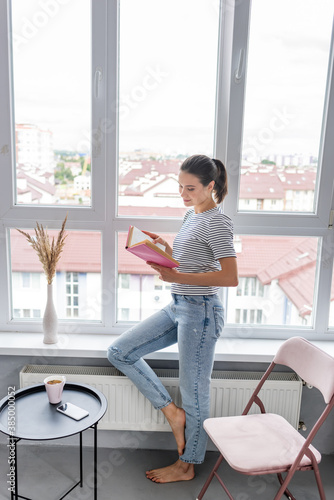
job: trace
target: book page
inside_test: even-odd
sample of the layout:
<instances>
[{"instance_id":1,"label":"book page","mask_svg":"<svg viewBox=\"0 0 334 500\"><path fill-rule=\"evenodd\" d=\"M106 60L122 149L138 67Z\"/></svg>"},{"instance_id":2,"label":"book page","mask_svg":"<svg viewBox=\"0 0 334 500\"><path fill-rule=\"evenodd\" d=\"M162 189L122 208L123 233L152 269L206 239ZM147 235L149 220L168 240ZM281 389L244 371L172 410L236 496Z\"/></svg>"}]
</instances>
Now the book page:
<instances>
[{"instance_id":1,"label":"book page","mask_svg":"<svg viewBox=\"0 0 334 500\"><path fill-rule=\"evenodd\" d=\"M136 245L137 244L145 240L153 241L153 239L134 226L133 225L131 241L129 242L130 246ZM162 250L165 251L165 247L162 245L157 243L156 246Z\"/></svg>"}]
</instances>

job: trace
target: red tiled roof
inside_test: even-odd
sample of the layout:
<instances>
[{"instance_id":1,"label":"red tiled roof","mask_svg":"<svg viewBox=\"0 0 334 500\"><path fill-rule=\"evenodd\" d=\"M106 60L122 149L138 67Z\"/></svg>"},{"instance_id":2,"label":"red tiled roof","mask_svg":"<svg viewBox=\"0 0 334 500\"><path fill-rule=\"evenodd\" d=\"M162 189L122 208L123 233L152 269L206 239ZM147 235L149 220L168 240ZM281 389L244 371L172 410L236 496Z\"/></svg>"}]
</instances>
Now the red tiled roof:
<instances>
[{"instance_id":1,"label":"red tiled roof","mask_svg":"<svg viewBox=\"0 0 334 500\"><path fill-rule=\"evenodd\" d=\"M121 195L130 196L143 196L143 192L141 192L130 187L127 187Z\"/></svg>"},{"instance_id":2,"label":"red tiled roof","mask_svg":"<svg viewBox=\"0 0 334 500\"><path fill-rule=\"evenodd\" d=\"M29 130L29 129L33 130L37 130L42 132L46 132L50 134L50 135L54 135L53 134L50 130L46 129L39 128L37 125L33 124L22 124L16 123L15 126L15 130Z\"/></svg>"},{"instance_id":3,"label":"red tiled roof","mask_svg":"<svg viewBox=\"0 0 334 500\"><path fill-rule=\"evenodd\" d=\"M119 206L119 215L128 216L141 216L164 217L184 217L186 210L186 208L180 207L157 207L123 206Z\"/></svg>"},{"instance_id":4,"label":"red tiled roof","mask_svg":"<svg viewBox=\"0 0 334 500\"><path fill-rule=\"evenodd\" d=\"M279 236L275 237L261 236L242 236L240 238L242 245L242 253L237 253L239 275L245 277L258 276L261 271L274 264L297 244L296 238L290 238ZM298 242L301 242L305 238L297 238Z\"/></svg>"},{"instance_id":5,"label":"red tiled roof","mask_svg":"<svg viewBox=\"0 0 334 500\"><path fill-rule=\"evenodd\" d=\"M240 199L285 199L284 191L289 190L314 190L316 177L316 172L312 170L299 173L286 171L275 167L269 168L265 172L266 167L260 166L258 172L248 171L241 174L240 181ZM179 168L182 162L176 159L172 160L157 161L153 160L132 161L133 167L129 172L124 175L120 175L120 184L128 186L124 194L135 196L141 196L144 194L138 189L133 187L133 182L146 178L150 178L153 183L147 190L154 188L168 178L169 174L178 174ZM159 179L154 185L154 179L159 177ZM160 179L161 174L165 176L164 179Z\"/></svg>"},{"instance_id":6,"label":"red tiled roof","mask_svg":"<svg viewBox=\"0 0 334 500\"><path fill-rule=\"evenodd\" d=\"M41 192L37 191L33 188L30 186L29 186L29 190L31 194L31 197L32 201L39 200L42 198L43 194ZM29 183L27 184L29 185Z\"/></svg>"},{"instance_id":7,"label":"red tiled roof","mask_svg":"<svg viewBox=\"0 0 334 500\"><path fill-rule=\"evenodd\" d=\"M317 254L317 238L291 238L291 244L293 247L283 254L282 254L280 258L267 266L263 266L262 270L258 273L258 277L263 284L268 284L274 279L282 279L289 274L302 269L316 262Z\"/></svg>"},{"instance_id":8,"label":"red tiled roof","mask_svg":"<svg viewBox=\"0 0 334 500\"><path fill-rule=\"evenodd\" d=\"M19 178L23 178L27 179L27 181L28 185L32 185L36 188L46 192L52 195L54 195L56 190L55 186L48 181L44 183L36 180L25 173L21 171L21 177Z\"/></svg>"},{"instance_id":9,"label":"red tiled roof","mask_svg":"<svg viewBox=\"0 0 334 500\"><path fill-rule=\"evenodd\" d=\"M101 272L101 234L97 232L72 231L67 233L68 234L64 248L57 266L57 271L88 272ZM35 252L28 243L24 236L12 229L11 237L12 271L33 272L42 272L42 266ZM58 231L48 231L50 238L57 237ZM34 234L31 230L29 234Z\"/></svg>"},{"instance_id":10,"label":"red tiled roof","mask_svg":"<svg viewBox=\"0 0 334 500\"><path fill-rule=\"evenodd\" d=\"M57 266L57 271L88 272L101 272L101 238L100 233L95 232L69 231L64 248ZM13 271L22 272L42 272L42 267L35 252L28 243L23 235L12 229L11 234L12 268ZM155 272L142 260L125 250L125 246L127 234L126 232L119 233L118 246L118 268L120 273L133 274L154 274ZM174 237L169 234L165 234L161 236L172 245ZM50 238L57 237L58 231L48 231ZM31 235L34 232L29 231ZM111 257L112 259L112 252L110 252Z\"/></svg>"},{"instance_id":11,"label":"red tiled roof","mask_svg":"<svg viewBox=\"0 0 334 500\"><path fill-rule=\"evenodd\" d=\"M124 175L120 175L120 184L125 185L131 186L135 180L137 180L149 174L155 174L155 176L172 174L170 173L178 174L181 161L177 160L163 160L159 161L153 160L140 160L142 161L133 162L133 168L129 172Z\"/></svg>"},{"instance_id":12,"label":"red tiled roof","mask_svg":"<svg viewBox=\"0 0 334 500\"><path fill-rule=\"evenodd\" d=\"M275 171L266 173L256 172L257 173L248 172L240 176L240 199L284 199L284 192L283 185L276 172Z\"/></svg>"},{"instance_id":13,"label":"red tiled roof","mask_svg":"<svg viewBox=\"0 0 334 500\"><path fill-rule=\"evenodd\" d=\"M238 264L239 276L256 276L264 285L269 284L274 280L278 280L278 284L285 294L298 310L301 316L305 316L311 313L313 301L317 252L317 239L296 237L292 238L282 237L248 237L241 237L242 245L242 254L238 254ZM334 288L333 286L331 300L334 300ZM274 241L276 244L268 244L269 241Z\"/></svg>"},{"instance_id":14,"label":"red tiled roof","mask_svg":"<svg viewBox=\"0 0 334 500\"><path fill-rule=\"evenodd\" d=\"M315 187L316 177L316 172L311 171L307 171L303 173L286 173L282 179L283 180L283 186L284 190L309 190L314 191Z\"/></svg>"},{"instance_id":15,"label":"red tiled roof","mask_svg":"<svg viewBox=\"0 0 334 500\"><path fill-rule=\"evenodd\" d=\"M311 238L265 237L241 236L242 253L238 253L238 268L240 277L247 277L256 276L264 284L268 284L273 280L278 280L279 285L286 295L297 308L302 316L309 315L313 302L316 261L317 239ZM101 272L101 237L99 232L69 231L63 253L57 267L57 271L88 272ZM36 254L29 245L24 236L12 229L11 235L12 270L19 272L42 272L42 268ZM118 246L118 273L149 275L155 273L145 262L125 250L126 233L122 231L119 235ZM174 235L166 234L161 235L172 245ZM56 236L58 231L49 231L50 237ZM333 280L331 301L334 299L334 277ZM110 258L113 258L113 252L110 248Z\"/></svg>"},{"instance_id":16,"label":"red tiled roof","mask_svg":"<svg viewBox=\"0 0 334 500\"><path fill-rule=\"evenodd\" d=\"M315 280L316 263L312 262L308 267L298 271L289 273L285 278L279 279L279 285L285 294L298 310L300 315L303 317L309 315L311 311L313 303L314 288L313 284ZM333 301L333 291L331 299Z\"/></svg>"},{"instance_id":17,"label":"red tiled roof","mask_svg":"<svg viewBox=\"0 0 334 500\"><path fill-rule=\"evenodd\" d=\"M30 189L27 188L23 189L17 188L17 194L20 194L18 195L23 194L29 193L31 192Z\"/></svg>"}]
</instances>

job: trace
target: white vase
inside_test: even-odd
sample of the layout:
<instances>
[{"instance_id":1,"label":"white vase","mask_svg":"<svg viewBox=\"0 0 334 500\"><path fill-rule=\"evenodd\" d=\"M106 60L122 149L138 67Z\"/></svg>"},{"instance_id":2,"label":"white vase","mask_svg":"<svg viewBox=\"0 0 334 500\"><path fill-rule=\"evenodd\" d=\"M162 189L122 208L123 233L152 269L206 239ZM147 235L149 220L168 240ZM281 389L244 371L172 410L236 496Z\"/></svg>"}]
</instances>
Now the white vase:
<instances>
[{"instance_id":1,"label":"white vase","mask_svg":"<svg viewBox=\"0 0 334 500\"><path fill-rule=\"evenodd\" d=\"M58 342L58 320L56 311L54 306L53 299L53 288L52 284L47 284L47 301L45 310L43 318L43 327L44 335L43 342L46 344L53 344Z\"/></svg>"}]
</instances>

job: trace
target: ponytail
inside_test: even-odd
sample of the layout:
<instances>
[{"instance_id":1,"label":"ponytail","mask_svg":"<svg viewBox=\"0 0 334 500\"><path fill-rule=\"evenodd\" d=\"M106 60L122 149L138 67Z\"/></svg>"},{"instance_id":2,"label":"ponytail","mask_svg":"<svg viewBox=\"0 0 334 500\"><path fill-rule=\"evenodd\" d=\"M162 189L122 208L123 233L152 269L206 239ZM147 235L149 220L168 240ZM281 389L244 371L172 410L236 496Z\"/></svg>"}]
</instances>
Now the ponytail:
<instances>
[{"instance_id":1,"label":"ponytail","mask_svg":"<svg viewBox=\"0 0 334 500\"><path fill-rule=\"evenodd\" d=\"M215 183L214 190L216 202L219 204L223 201L228 192L228 188L227 175L225 167L223 163L218 159L212 159L212 160L215 164L217 168L218 175L216 179L215 178Z\"/></svg>"},{"instance_id":2,"label":"ponytail","mask_svg":"<svg viewBox=\"0 0 334 500\"><path fill-rule=\"evenodd\" d=\"M193 155L185 160L181 165L180 170L195 175L204 187L214 180L215 184L213 190L216 203L220 204L224 199L227 193L227 175L225 167L221 161L217 159L212 159L204 155Z\"/></svg>"}]
</instances>

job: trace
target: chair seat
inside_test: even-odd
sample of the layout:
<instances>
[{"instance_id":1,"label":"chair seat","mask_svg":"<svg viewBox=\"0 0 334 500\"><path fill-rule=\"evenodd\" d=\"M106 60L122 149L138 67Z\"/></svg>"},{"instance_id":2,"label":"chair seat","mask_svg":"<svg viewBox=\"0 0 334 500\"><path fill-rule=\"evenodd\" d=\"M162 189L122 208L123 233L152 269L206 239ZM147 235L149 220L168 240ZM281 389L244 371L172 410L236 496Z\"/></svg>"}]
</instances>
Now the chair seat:
<instances>
[{"instance_id":1,"label":"chair seat","mask_svg":"<svg viewBox=\"0 0 334 500\"><path fill-rule=\"evenodd\" d=\"M304 437L280 415L269 414L256 414L230 417L210 418L204 421L204 428L218 449L232 468L242 473L249 474L261 474L286 471L294 461L305 441ZM314 454L318 463L321 461L321 454L311 444L310 449ZM300 467L311 465L311 460L304 454Z\"/></svg>"}]
</instances>

